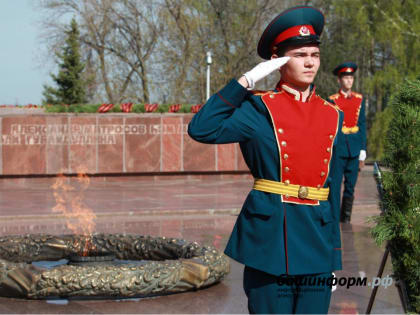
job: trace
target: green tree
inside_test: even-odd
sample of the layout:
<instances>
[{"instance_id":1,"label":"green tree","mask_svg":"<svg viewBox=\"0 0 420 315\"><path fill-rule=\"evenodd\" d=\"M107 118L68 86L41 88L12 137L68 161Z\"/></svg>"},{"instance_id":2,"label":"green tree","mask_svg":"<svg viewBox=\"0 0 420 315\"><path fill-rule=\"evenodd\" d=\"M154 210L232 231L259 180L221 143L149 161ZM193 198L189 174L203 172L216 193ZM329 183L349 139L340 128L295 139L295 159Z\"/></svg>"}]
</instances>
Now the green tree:
<instances>
[{"instance_id":1,"label":"green tree","mask_svg":"<svg viewBox=\"0 0 420 315\"><path fill-rule=\"evenodd\" d=\"M299 1L293 0L281 1L269 0L230 1L222 0L164 0L160 14L165 22L165 27L159 49L168 87L168 102L204 102L206 95L206 55L207 51L212 51L213 61L211 68L211 94L222 88L231 78L237 78L263 60L257 56L256 48L259 38L267 23L278 14L281 10L299 3ZM278 80L278 74L276 73L267 80L263 80L257 84L258 88L272 88ZM269 80L276 76L275 81Z\"/></svg>"},{"instance_id":2,"label":"green tree","mask_svg":"<svg viewBox=\"0 0 420 315\"><path fill-rule=\"evenodd\" d=\"M399 90L392 99L391 108L393 118L389 125L385 143L384 162L390 170L383 173L383 182L385 193L383 199L383 204L386 210L384 214L375 218L377 224L372 230L373 235L379 245L384 241L389 241L389 247L392 257L393 270L396 278L404 280L407 290L410 305L408 310L419 314L420 310L420 185L420 136L419 132L420 114L420 80L406 80Z\"/></svg>"},{"instance_id":3,"label":"green tree","mask_svg":"<svg viewBox=\"0 0 420 315\"><path fill-rule=\"evenodd\" d=\"M368 140L369 138L368 146L368 150L370 158L377 161L382 161L384 157L384 148L386 141L386 134L388 130L390 124L393 118L392 108L389 105L384 111L376 113L374 120L368 134Z\"/></svg>"},{"instance_id":4,"label":"green tree","mask_svg":"<svg viewBox=\"0 0 420 315\"><path fill-rule=\"evenodd\" d=\"M83 76L84 65L81 60L79 38L79 32L76 20L73 18L70 24L70 29L65 32L66 34L65 46L63 47L61 52L57 53L57 57L60 61L59 66L59 71L57 75L51 75L57 86L57 88L44 85L44 89L43 94L44 98L43 102L47 104L69 104L86 103L86 91L85 89L86 83Z\"/></svg>"}]
</instances>

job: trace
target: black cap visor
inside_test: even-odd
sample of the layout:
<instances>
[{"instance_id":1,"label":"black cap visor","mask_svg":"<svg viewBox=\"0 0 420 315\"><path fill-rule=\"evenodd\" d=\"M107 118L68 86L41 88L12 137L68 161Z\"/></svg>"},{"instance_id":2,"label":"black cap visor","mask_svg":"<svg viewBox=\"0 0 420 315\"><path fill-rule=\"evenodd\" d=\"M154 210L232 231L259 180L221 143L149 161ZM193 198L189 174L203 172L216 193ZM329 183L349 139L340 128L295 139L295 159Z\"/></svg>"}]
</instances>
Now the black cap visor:
<instances>
[{"instance_id":1,"label":"black cap visor","mask_svg":"<svg viewBox=\"0 0 420 315\"><path fill-rule=\"evenodd\" d=\"M309 44L315 44L319 45L321 43L320 38L318 35L312 35L308 36L296 36L288 39L280 43L273 48L273 54L274 54L279 51L283 50L287 47L291 46L295 47L296 46L301 46Z\"/></svg>"}]
</instances>

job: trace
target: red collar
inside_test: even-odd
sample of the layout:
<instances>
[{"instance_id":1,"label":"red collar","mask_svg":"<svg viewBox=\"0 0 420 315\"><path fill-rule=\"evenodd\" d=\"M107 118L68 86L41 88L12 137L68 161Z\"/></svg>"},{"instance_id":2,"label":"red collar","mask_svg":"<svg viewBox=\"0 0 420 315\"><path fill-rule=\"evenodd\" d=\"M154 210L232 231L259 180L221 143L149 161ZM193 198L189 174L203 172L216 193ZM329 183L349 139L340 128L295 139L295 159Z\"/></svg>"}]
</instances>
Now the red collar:
<instances>
[{"instance_id":1,"label":"red collar","mask_svg":"<svg viewBox=\"0 0 420 315\"><path fill-rule=\"evenodd\" d=\"M352 92L351 90L349 95L345 93L340 89L339 92L344 98L352 98L353 94L353 90Z\"/></svg>"},{"instance_id":2,"label":"red collar","mask_svg":"<svg viewBox=\"0 0 420 315\"><path fill-rule=\"evenodd\" d=\"M277 83L276 88L276 90L285 92L295 100L301 102L302 98L302 92L299 91L291 87L285 82L281 80ZM315 86L312 86L311 90L308 97L307 96L306 102L309 102L315 94Z\"/></svg>"}]
</instances>

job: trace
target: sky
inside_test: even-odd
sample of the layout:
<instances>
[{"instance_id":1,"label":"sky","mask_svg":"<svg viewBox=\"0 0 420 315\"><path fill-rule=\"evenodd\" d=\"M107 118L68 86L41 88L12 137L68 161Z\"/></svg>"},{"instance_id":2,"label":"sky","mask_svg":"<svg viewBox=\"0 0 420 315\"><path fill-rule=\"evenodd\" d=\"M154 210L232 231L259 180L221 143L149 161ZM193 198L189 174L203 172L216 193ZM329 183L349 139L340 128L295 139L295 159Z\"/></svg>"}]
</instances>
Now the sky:
<instances>
[{"instance_id":1,"label":"sky","mask_svg":"<svg viewBox=\"0 0 420 315\"><path fill-rule=\"evenodd\" d=\"M0 0L0 36L1 40L0 57L0 105L17 105L40 104L42 99L43 84L53 85L50 77L50 73L55 71L54 63L48 60L45 48L40 37L42 29L40 23L42 17L42 13L35 5L36 1L32 0Z\"/></svg>"}]
</instances>

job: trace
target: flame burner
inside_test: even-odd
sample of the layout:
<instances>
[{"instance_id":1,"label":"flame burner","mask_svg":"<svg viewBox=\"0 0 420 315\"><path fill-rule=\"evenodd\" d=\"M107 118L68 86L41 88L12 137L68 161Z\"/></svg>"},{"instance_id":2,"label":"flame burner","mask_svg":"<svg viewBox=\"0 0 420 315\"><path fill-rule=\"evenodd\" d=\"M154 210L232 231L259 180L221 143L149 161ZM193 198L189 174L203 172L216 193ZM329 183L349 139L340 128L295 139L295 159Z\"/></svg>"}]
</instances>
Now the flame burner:
<instances>
[{"instance_id":1,"label":"flame burner","mask_svg":"<svg viewBox=\"0 0 420 315\"><path fill-rule=\"evenodd\" d=\"M94 264L96 263L113 262L116 258L115 254L111 254L105 253L107 254L96 254L93 256L85 256L73 255L69 257L69 264L72 265Z\"/></svg>"},{"instance_id":2,"label":"flame burner","mask_svg":"<svg viewBox=\"0 0 420 315\"><path fill-rule=\"evenodd\" d=\"M141 297L174 293L202 288L218 282L229 272L229 259L211 246L199 246L196 242L190 243L182 239L120 234L94 234L90 236L91 245L84 253L86 236L82 235L65 235L57 236L44 234L34 235L30 234L0 237L0 297L18 297L32 299L45 299L53 297L68 297L85 296L110 298L133 297ZM96 261L74 265L70 264L60 265L50 268L37 267L31 262L48 261L56 261L66 259L87 260L91 258L95 256ZM80 257L80 252L88 255Z\"/></svg>"}]
</instances>

